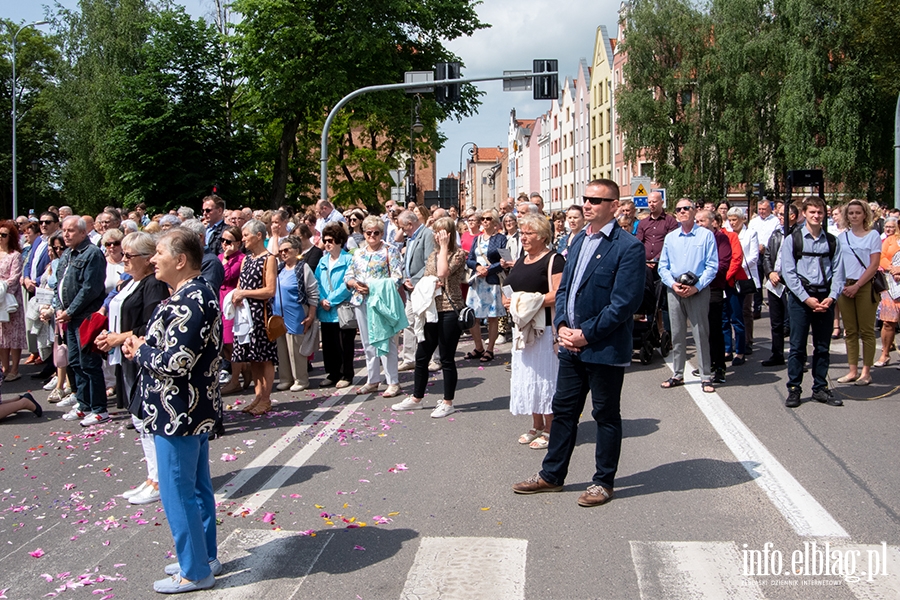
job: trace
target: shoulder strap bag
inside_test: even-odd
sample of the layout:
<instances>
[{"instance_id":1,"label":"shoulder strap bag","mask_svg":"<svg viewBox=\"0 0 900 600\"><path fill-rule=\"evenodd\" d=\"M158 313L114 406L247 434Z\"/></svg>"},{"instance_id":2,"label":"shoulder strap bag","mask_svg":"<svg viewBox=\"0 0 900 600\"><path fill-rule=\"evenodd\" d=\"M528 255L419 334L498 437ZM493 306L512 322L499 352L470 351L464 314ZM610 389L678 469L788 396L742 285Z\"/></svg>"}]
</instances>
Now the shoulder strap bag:
<instances>
[{"instance_id":1,"label":"shoulder strap bag","mask_svg":"<svg viewBox=\"0 0 900 600\"><path fill-rule=\"evenodd\" d=\"M282 316L269 314L269 300L264 300L264 319L267 337L270 342L273 342L287 333L287 330ZM266 287L266 274L269 257L267 257L263 265L262 287ZM278 277L276 274L276 290L280 293L280 287L278 284Z\"/></svg>"},{"instance_id":2,"label":"shoulder strap bag","mask_svg":"<svg viewBox=\"0 0 900 600\"><path fill-rule=\"evenodd\" d=\"M349 330L356 330L358 327L355 310L348 300L343 302L336 307L340 329ZM325 281L327 284L327 290L329 294L333 293L333 286L331 280L331 275L332 267L329 267L326 261L325 275L326 273ZM328 256L323 256L323 260L328 260Z\"/></svg>"},{"instance_id":3,"label":"shoulder strap bag","mask_svg":"<svg viewBox=\"0 0 900 600\"><path fill-rule=\"evenodd\" d=\"M444 279L444 287L447 300L457 317L459 328L464 332L469 330L475 326L476 319L474 310L464 304L461 309L457 308L448 289L449 277Z\"/></svg>"},{"instance_id":4,"label":"shoulder strap bag","mask_svg":"<svg viewBox=\"0 0 900 600\"><path fill-rule=\"evenodd\" d=\"M877 301L876 295L880 296L881 293L887 290L887 283L883 272L879 268L872 277L873 291L873 301ZM849 248L857 260L865 271L869 267L861 259L849 241L849 233L845 231L845 239Z\"/></svg>"}]
</instances>

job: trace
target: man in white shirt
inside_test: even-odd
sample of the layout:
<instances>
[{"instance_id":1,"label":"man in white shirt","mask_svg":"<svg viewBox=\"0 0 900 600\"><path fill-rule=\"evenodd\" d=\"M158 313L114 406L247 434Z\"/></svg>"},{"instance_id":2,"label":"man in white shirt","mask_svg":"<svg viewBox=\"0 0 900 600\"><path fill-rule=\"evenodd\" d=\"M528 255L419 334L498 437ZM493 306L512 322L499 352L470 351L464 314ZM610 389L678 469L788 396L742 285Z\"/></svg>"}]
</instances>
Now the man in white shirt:
<instances>
[{"instance_id":1,"label":"man in white shirt","mask_svg":"<svg viewBox=\"0 0 900 600\"><path fill-rule=\"evenodd\" d=\"M757 233L760 257L764 256L770 238L775 229L779 227L779 219L773 212L771 202L767 199L761 199L757 206L757 215L752 218L747 226L748 230ZM759 319L761 316L762 294L762 288L758 288L754 295L753 306L753 319ZM762 260L760 260L758 266L758 273L760 281L764 281L764 276L762 266Z\"/></svg>"},{"instance_id":2,"label":"man in white shirt","mask_svg":"<svg viewBox=\"0 0 900 600\"><path fill-rule=\"evenodd\" d=\"M339 211L335 210L334 206L329 200L319 200L316 204L316 212L317 216L316 229L320 235L327 224L338 222L346 222L343 216Z\"/></svg>"}]
</instances>

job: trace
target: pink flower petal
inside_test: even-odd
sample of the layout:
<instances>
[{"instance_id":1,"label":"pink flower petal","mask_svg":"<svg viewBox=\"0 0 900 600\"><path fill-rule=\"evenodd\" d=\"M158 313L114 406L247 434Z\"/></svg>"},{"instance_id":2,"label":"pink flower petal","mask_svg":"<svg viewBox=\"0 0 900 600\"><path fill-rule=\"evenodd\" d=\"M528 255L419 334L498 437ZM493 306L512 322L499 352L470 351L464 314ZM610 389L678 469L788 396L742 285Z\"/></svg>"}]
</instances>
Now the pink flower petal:
<instances>
[{"instance_id":1,"label":"pink flower petal","mask_svg":"<svg viewBox=\"0 0 900 600\"><path fill-rule=\"evenodd\" d=\"M354 548L354 550L366 551L364 547L359 545L355 545Z\"/></svg>"},{"instance_id":2,"label":"pink flower petal","mask_svg":"<svg viewBox=\"0 0 900 600\"><path fill-rule=\"evenodd\" d=\"M36 550L29 553L32 557L37 558L43 557L42 556L46 553L40 548L36 549Z\"/></svg>"},{"instance_id":3,"label":"pink flower petal","mask_svg":"<svg viewBox=\"0 0 900 600\"><path fill-rule=\"evenodd\" d=\"M273 521L275 517L275 513L270 512L266 512L263 517L262 521L267 524L272 522Z\"/></svg>"}]
</instances>

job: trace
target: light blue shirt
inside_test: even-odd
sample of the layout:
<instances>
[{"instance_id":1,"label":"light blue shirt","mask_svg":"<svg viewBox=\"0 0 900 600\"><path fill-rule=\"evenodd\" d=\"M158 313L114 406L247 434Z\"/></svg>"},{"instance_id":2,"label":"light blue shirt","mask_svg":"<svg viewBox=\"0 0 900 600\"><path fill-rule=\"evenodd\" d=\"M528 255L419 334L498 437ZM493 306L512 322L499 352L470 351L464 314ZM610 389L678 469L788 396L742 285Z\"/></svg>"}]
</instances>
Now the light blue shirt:
<instances>
[{"instance_id":1,"label":"light blue shirt","mask_svg":"<svg viewBox=\"0 0 900 600\"><path fill-rule=\"evenodd\" d=\"M715 277L718 267L718 252L713 232L694 223L693 229L686 234L681 226L666 235L658 264L658 272L663 283L669 288L673 287L676 278L690 271L700 279L695 287L699 290L706 288Z\"/></svg>"},{"instance_id":2,"label":"light blue shirt","mask_svg":"<svg viewBox=\"0 0 900 600\"><path fill-rule=\"evenodd\" d=\"M805 302L810 296L803 284L801 278L811 285L818 286L830 286L828 296L836 301L844 286L843 269L841 265L842 257L840 237L836 237L835 255L833 262L828 255L829 249L827 237L824 230L815 238L805 224L801 228L803 244L802 251L819 254L824 256L801 256L798 261L794 261L794 250L793 235L785 236L781 249L782 276L787 287L801 302Z\"/></svg>"},{"instance_id":3,"label":"light blue shirt","mask_svg":"<svg viewBox=\"0 0 900 600\"><path fill-rule=\"evenodd\" d=\"M615 222L612 220L595 233L591 232L590 225L585 231L585 239L582 244L575 267L571 285L568 289L567 304L567 323L569 328L576 329L581 325L575 321L575 300L585 272L592 257L598 248L601 241L604 237L608 238L611 234ZM572 234L577 236L577 232Z\"/></svg>"}]
</instances>

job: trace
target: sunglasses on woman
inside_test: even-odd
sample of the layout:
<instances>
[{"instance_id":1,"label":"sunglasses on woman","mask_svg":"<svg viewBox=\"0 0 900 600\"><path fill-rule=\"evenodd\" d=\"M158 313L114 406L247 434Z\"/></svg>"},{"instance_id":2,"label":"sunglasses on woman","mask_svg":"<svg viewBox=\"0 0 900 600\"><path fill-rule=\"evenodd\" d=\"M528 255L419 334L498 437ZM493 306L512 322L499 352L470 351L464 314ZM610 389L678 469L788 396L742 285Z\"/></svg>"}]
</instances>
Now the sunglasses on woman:
<instances>
[{"instance_id":1,"label":"sunglasses on woman","mask_svg":"<svg viewBox=\"0 0 900 600\"><path fill-rule=\"evenodd\" d=\"M105 243L105 246L108 247L114 247L121 246L121 241L111 241L113 242L109 242Z\"/></svg>"}]
</instances>

